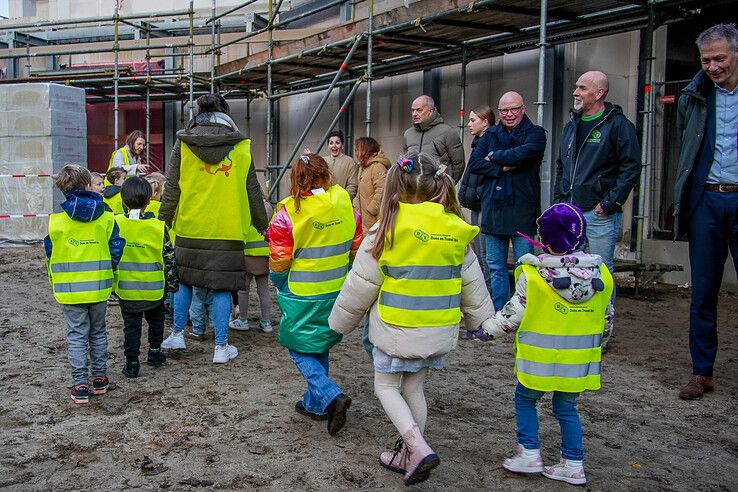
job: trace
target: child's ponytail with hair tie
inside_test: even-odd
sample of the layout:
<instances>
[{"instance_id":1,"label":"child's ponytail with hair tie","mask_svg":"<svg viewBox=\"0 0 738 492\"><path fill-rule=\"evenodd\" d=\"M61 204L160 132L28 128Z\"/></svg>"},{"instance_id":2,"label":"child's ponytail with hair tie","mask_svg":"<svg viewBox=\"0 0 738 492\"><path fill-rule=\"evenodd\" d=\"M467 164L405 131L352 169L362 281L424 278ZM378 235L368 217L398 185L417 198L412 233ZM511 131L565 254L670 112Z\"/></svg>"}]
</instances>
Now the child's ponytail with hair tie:
<instances>
[{"instance_id":1,"label":"child's ponytail with hair tie","mask_svg":"<svg viewBox=\"0 0 738 492\"><path fill-rule=\"evenodd\" d=\"M405 158L404 157L397 160L396 163L403 172L407 173L411 173L414 167L414 163L413 159Z\"/></svg>"},{"instance_id":2,"label":"child's ponytail with hair tie","mask_svg":"<svg viewBox=\"0 0 738 492\"><path fill-rule=\"evenodd\" d=\"M439 164L439 165L435 173L435 177L439 177L444 176L446 175L447 165L443 164Z\"/></svg>"}]
</instances>

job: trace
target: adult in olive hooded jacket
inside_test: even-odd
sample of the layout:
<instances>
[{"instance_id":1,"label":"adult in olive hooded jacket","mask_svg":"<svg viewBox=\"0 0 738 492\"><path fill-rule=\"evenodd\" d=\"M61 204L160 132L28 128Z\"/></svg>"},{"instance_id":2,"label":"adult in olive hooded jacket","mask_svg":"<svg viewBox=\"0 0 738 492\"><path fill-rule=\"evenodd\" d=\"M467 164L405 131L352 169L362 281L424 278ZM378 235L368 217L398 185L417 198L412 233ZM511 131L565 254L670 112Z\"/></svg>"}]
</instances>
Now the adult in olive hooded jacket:
<instances>
[{"instance_id":1,"label":"adult in olive hooded jacket","mask_svg":"<svg viewBox=\"0 0 738 492\"><path fill-rule=\"evenodd\" d=\"M160 210L159 219L171 226L180 198L181 191L179 186L180 176L181 146L180 142L184 142L197 158L209 164L214 164L222 161L234 145L246 138L238 129L230 117L224 112L205 112L199 114L190 121L186 128L177 132L177 137L167 171L167 180ZM183 284L211 289L232 291L246 289L245 278L245 267L242 241L203 239L194 239L176 236L177 263L180 280ZM252 162L244 186L247 190L252 225L259 231L265 231L268 226L268 219L263 202L263 196L256 175L255 167ZM203 214L230 213L219 207L219 197L213 196L211 209L203 210Z\"/></svg>"},{"instance_id":2,"label":"adult in olive hooded jacket","mask_svg":"<svg viewBox=\"0 0 738 492\"><path fill-rule=\"evenodd\" d=\"M442 118L436 109L434 100L425 94L413 100L412 111L413 126L407 129L404 134L404 153L413 152L423 152L432 156L440 162L448 166L448 173L457 182L461 179L465 168L465 158L463 148L458 131L445 124Z\"/></svg>"}]
</instances>

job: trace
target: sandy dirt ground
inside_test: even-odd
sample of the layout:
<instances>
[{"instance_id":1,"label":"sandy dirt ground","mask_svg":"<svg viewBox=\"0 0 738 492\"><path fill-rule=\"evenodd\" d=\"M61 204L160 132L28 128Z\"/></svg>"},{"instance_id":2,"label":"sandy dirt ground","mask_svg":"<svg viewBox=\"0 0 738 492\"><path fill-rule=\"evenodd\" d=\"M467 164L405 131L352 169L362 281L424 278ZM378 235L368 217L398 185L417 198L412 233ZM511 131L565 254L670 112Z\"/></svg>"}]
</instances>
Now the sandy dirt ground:
<instances>
[{"instance_id":1,"label":"sandy dirt ground","mask_svg":"<svg viewBox=\"0 0 738 492\"><path fill-rule=\"evenodd\" d=\"M117 388L83 406L71 404L63 318L47 283L41 246L0 249L0 444L0 488L4 490L52 491L85 489L104 490L345 490L404 489L399 476L378 466L377 454L393 444L396 433L372 392L372 368L360 344L360 333L354 332L332 351L332 375L353 401L346 427L335 437L328 436L324 423L313 422L293 412L294 405L305 385L275 335L255 331L258 307L254 291L249 308L252 331L232 333L231 341L241 351L237 359L223 366L212 365L212 342L188 342L188 351L170 356L165 366L157 370L144 365L138 380L123 378L122 321L117 307L108 308L109 374ZM738 490L738 298L725 293L720 300L720 348L716 369L716 390L701 401L683 402L675 395L690 373L687 330L688 291L665 286L650 289L637 299L621 288L615 337L604 361L603 390L580 398L589 490ZM425 388L430 412L426 437L441 459L441 464L417 490L566 490L572 487L539 477L522 477L506 472L500 465L515 445L511 340L488 344L463 340L448 358L447 369L431 374ZM547 398L540 409L544 459L550 463L558 458L559 432Z\"/></svg>"}]
</instances>

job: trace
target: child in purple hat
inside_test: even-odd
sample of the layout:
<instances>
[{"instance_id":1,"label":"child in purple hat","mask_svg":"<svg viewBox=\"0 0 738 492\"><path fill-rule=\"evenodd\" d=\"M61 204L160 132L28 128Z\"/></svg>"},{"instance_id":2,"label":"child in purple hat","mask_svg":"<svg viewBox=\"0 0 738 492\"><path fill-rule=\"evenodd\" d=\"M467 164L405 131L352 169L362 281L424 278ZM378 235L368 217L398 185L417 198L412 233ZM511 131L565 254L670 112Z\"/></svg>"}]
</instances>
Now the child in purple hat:
<instances>
[{"instance_id":1,"label":"child in purple hat","mask_svg":"<svg viewBox=\"0 0 738 492\"><path fill-rule=\"evenodd\" d=\"M521 265L515 271L516 291L510 301L491 319L484 322L481 330L492 338L515 332L515 370L518 380L514 398L516 413L518 447L515 455L505 460L502 467L517 473L541 473L548 478L578 485L586 484L583 462L582 430L576 406L578 395L585 390L599 390L600 384L601 345L606 320L614 315L611 299L613 280L601 257L582 252L586 239L586 221L581 210L571 203L558 203L546 210L537 220L539 242L524 236L544 251L541 255L526 254L519 259ZM561 461L553 466L543 466L538 431L537 401L547 392L553 392L553 412L561 427Z\"/></svg>"}]
</instances>

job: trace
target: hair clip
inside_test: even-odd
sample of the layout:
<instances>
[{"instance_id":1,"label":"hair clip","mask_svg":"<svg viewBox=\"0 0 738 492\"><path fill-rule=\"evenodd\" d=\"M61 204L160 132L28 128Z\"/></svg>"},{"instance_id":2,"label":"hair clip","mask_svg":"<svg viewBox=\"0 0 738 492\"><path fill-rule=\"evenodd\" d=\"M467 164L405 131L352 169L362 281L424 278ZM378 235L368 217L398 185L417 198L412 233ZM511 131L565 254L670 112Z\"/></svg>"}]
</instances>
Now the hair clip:
<instances>
[{"instance_id":1,"label":"hair clip","mask_svg":"<svg viewBox=\"0 0 738 492\"><path fill-rule=\"evenodd\" d=\"M299 159L307 165L308 163L309 165L309 156L306 154L302 154L304 155L300 155Z\"/></svg>"},{"instance_id":2,"label":"hair clip","mask_svg":"<svg viewBox=\"0 0 738 492\"><path fill-rule=\"evenodd\" d=\"M401 158L397 160L397 164L403 172L410 173L412 172L414 165L414 160L405 158Z\"/></svg>"},{"instance_id":3,"label":"hair clip","mask_svg":"<svg viewBox=\"0 0 738 492\"><path fill-rule=\"evenodd\" d=\"M444 164L440 164L442 165L439 165L435 173L435 176L438 177L445 175L445 170L446 172L447 166Z\"/></svg>"}]
</instances>

